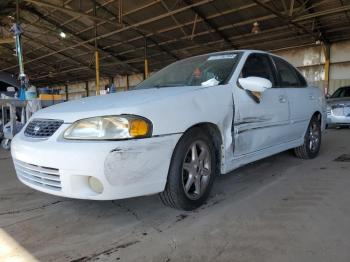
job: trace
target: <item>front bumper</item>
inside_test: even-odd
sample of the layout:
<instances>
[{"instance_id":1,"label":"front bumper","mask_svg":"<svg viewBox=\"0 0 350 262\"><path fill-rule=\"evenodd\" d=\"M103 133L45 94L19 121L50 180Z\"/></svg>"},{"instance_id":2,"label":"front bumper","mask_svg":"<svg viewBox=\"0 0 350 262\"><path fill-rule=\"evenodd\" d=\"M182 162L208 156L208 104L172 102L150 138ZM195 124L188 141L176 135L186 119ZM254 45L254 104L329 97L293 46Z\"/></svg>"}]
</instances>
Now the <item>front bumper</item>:
<instances>
[{"instance_id":1,"label":"front bumper","mask_svg":"<svg viewBox=\"0 0 350 262\"><path fill-rule=\"evenodd\" d=\"M174 149L181 135L177 134L143 139L120 141L66 141L60 135L69 125L63 124L51 138L45 140L41 139L28 138L21 132L12 140L11 151L18 178L26 185L37 190L51 194L65 197L82 199L109 200L133 197L158 193L164 190L171 158ZM103 185L104 191L99 194L91 189L88 182L89 177L96 177Z\"/></svg>"}]
</instances>

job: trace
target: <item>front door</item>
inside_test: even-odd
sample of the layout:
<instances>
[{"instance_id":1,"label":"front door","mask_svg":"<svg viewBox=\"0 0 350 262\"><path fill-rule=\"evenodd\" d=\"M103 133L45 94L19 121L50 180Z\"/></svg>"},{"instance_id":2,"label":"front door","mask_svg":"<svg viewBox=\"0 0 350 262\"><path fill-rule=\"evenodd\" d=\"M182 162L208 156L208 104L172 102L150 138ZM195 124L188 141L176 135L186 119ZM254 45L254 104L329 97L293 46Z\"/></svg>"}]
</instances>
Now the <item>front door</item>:
<instances>
[{"instance_id":1,"label":"front door","mask_svg":"<svg viewBox=\"0 0 350 262\"><path fill-rule=\"evenodd\" d=\"M289 124L289 111L288 98L284 89L277 87L276 75L273 66L272 62L268 55L259 53L255 53L248 56L240 76L244 78L252 76L261 77L268 79L273 83L273 87L259 94L254 94L239 87L234 89L235 116L233 132L235 140L234 156L237 157L245 155L285 143L289 140L288 134Z\"/></svg>"}]
</instances>

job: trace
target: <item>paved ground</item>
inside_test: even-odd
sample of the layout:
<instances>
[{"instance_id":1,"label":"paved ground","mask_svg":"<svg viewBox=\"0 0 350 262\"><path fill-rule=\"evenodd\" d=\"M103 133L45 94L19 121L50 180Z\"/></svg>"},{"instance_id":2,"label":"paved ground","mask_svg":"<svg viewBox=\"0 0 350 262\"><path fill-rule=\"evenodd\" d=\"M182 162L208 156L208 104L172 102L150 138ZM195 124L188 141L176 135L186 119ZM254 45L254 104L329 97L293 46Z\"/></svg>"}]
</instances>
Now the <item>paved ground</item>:
<instances>
[{"instance_id":1,"label":"paved ground","mask_svg":"<svg viewBox=\"0 0 350 262\"><path fill-rule=\"evenodd\" d=\"M327 130L320 155L316 160L303 161L295 158L288 152L280 154L247 166L217 179L210 199L204 207L194 212L182 212L163 207L157 196L153 196L120 201L99 202L63 199L36 192L20 184L16 179L9 154L0 150L0 262L12 255L26 257L25 261L29 261L30 254L40 261L219 261L257 261L262 262L309 261L350 261L350 162L337 162L333 160L343 154L350 154L350 129Z\"/></svg>"}]
</instances>

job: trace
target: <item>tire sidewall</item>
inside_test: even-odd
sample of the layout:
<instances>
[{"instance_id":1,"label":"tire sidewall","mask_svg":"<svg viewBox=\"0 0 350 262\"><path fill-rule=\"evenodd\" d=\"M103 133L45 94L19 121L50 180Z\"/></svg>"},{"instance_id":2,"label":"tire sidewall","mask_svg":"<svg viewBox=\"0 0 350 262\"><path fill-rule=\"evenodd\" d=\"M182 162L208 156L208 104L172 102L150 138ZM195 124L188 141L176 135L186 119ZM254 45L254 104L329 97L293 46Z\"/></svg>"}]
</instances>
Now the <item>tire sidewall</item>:
<instances>
[{"instance_id":1,"label":"tire sidewall","mask_svg":"<svg viewBox=\"0 0 350 262\"><path fill-rule=\"evenodd\" d=\"M315 158L318 154L320 150L322 139L321 125L319 120L314 116L311 120L308 127L307 132L305 136L305 143L304 145L306 148L307 153L310 159ZM319 135L319 142L316 150L315 151L311 151L309 147L310 138L309 135L311 127L314 124L312 123L316 123L318 129Z\"/></svg>"},{"instance_id":2,"label":"tire sidewall","mask_svg":"<svg viewBox=\"0 0 350 262\"><path fill-rule=\"evenodd\" d=\"M185 210L192 210L200 206L205 202L209 195L216 175L217 165L215 149L214 145L209 136L206 132L199 128L193 128L185 133L175 148L171 162L169 173L168 177L167 186L171 188L177 196L178 204ZM209 184L207 186L203 195L199 198L195 200L192 200L188 198L184 190L182 178L183 166L183 162L188 150L192 143L197 140L204 142L208 146L211 159L211 171Z\"/></svg>"}]
</instances>

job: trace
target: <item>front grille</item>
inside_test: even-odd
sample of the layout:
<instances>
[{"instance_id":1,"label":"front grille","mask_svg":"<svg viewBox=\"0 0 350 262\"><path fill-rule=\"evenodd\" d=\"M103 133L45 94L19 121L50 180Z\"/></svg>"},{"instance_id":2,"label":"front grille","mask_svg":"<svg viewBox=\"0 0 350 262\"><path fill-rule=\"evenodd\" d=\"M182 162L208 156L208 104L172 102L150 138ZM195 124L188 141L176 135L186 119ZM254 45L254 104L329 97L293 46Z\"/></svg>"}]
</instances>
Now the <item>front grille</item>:
<instances>
[{"instance_id":1,"label":"front grille","mask_svg":"<svg viewBox=\"0 0 350 262\"><path fill-rule=\"evenodd\" d=\"M47 138L53 135L63 123L63 121L61 120L40 119L33 119L27 126L24 132L25 135L30 137L41 138Z\"/></svg>"},{"instance_id":2,"label":"front grille","mask_svg":"<svg viewBox=\"0 0 350 262\"><path fill-rule=\"evenodd\" d=\"M14 160L14 164L16 172L19 178L24 181L28 183L48 189L56 191L61 191L61 182L59 173L58 169L39 166L26 163L18 160Z\"/></svg>"}]
</instances>

